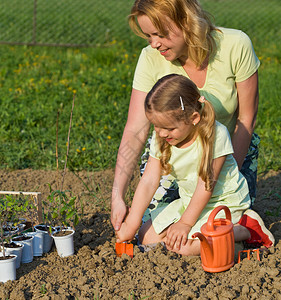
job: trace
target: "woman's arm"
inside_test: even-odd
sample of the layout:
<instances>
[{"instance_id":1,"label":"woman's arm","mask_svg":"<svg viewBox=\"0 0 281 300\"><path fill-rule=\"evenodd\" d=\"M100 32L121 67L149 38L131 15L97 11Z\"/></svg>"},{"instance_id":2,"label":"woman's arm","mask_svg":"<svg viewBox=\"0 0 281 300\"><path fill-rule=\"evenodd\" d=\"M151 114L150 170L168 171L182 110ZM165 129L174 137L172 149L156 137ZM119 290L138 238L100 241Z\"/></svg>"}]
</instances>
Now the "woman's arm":
<instances>
[{"instance_id":1,"label":"woman's arm","mask_svg":"<svg viewBox=\"0 0 281 300\"><path fill-rule=\"evenodd\" d=\"M234 150L234 154L233 155L237 162L239 169L241 169L244 160L247 154L248 149L250 144L253 131L254 131L258 109L259 94L258 87L258 71L256 71L251 77L246 80L242 82L236 83L238 96L238 116L235 130L232 137L232 142Z\"/></svg>"},{"instance_id":2,"label":"woman's arm","mask_svg":"<svg viewBox=\"0 0 281 300\"><path fill-rule=\"evenodd\" d=\"M112 191L111 210L111 221L115 230L119 230L121 224L126 214L126 207L124 202L124 198L130 181L140 155L148 135L150 125L146 117L144 109L144 104L146 93L133 89L131 96L127 121L123 134L117 157L113 187Z\"/></svg>"},{"instance_id":3,"label":"woman's arm","mask_svg":"<svg viewBox=\"0 0 281 300\"><path fill-rule=\"evenodd\" d=\"M117 238L117 242L121 242L133 239L133 238L141 223L142 217L152 198L158 188L161 174L161 169L160 162L157 158L149 157L144 173L137 187L132 203L130 211L124 222L123 222L119 231L116 231Z\"/></svg>"},{"instance_id":4,"label":"woman's arm","mask_svg":"<svg viewBox=\"0 0 281 300\"><path fill-rule=\"evenodd\" d=\"M180 220L176 223L170 226L167 231L166 242L167 250L171 250L175 247L178 251L182 245L186 245L187 241L188 234L193 226L197 221L200 215L205 207L209 201L212 195L213 190L209 191L206 191L205 186L205 182L199 177L197 185L194 193L188 206L182 216ZM226 159L226 156L222 156L217 158L213 160L213 165L214 179L216 183L223 165Z\"/></svg>"}]
</instances>

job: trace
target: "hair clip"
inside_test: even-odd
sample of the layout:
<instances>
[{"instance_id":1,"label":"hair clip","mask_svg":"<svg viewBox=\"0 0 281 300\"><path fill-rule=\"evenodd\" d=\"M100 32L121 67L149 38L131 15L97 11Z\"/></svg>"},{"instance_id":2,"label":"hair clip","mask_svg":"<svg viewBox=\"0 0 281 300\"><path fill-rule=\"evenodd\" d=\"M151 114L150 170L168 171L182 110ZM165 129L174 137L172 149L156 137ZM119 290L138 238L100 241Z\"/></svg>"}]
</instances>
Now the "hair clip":
<instances>
[{"instance_id":1,"label":"hair clip","mask_svg":"<svg viewBox=\"0 0 281 300\"><path fill-rule=\"evenodd\" d=\"M206 97L202 96L197 100L201 103L204 103L206 99L204 98Z\"/></svg>"},{"instance_id":2,"label":"hair clip","mask_svg":"<svg viewBox=\"0 0 281 300\"><path fill-rule=\"evenodd\" d=\"M183 101L181 95L180 97L181 109L184 110L184 106Z\"/></svg>"}]
</instances>

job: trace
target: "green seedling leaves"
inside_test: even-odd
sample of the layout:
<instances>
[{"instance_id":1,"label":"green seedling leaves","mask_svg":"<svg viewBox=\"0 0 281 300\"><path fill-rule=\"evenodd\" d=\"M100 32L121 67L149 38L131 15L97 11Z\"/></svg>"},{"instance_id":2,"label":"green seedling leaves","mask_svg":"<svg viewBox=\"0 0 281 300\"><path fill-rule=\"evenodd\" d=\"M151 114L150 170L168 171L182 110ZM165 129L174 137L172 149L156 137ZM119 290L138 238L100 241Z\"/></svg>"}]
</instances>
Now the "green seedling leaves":
<instances>
[{"instance_id":1,"label":"green seedling leaves","mask_svg":"<svg viewBox=\"0 0 281 300\"><path fill-rule=\"evenodd\" d=\"M53 190L49 184L50 191L49 195L46 201L43 201L43 214L44 222L48 225L53 227L58 226L61 228L70 226L74 227L78 224L80 216L78 212L78 208L76 206L76 197L72 195L70 191Z\"/></svg>"},{"instance_id":2,"label":"green seedling leaves","mask_svg":"<svg viewBox=\"0 0 281 300\"><path fill-rule=\"evenodd\" d=\"M34 209L34 205L30 198L26 197L25 198L22 194L18 197L14 197L13 195L7 195L0 197L0 240L2 247L3 256L5 256L5 252L4 243L7 242L9 243L11 239L13 233L12 232L14 226L17 226L20 222L20 218L23 214L27 214L30 210Z\"/></svg>"}]
</instances>

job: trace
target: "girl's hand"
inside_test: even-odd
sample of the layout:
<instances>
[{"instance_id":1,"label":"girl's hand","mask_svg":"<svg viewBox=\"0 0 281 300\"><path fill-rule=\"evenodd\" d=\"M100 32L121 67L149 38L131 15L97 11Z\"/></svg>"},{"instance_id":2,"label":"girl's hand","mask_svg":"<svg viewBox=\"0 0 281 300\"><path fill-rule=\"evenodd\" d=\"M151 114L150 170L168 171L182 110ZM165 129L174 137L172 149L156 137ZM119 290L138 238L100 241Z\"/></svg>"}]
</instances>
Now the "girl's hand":
<instances>
[{"instance_id":1,"label":"girl's hand","mask_svg":"<svg viewBox=\"0 0 281 300\"><path fill-rule=\"evenodd\" d=\"M121 243L127 241L131 241L134 237L136 232L130 224L127 224L126 221L122 223L121 226L120 230L116 231L115 231L117 239L116 241L117 243Z\"/></svg>"},{"instance_id":2,"label":"girl's hand","mask_svg":"<svg viewBox=\"0 0 281 300\"><path fill-rule=\"evenodd\" d=\"M183 223L180 219L179 221L173 224L168 228L166 238L166 246L168 250L172 250L175 248L180 251L181 246L185 246L188 240L188 235L192 227L188 224Z\"/></svg>"}]
</instances>

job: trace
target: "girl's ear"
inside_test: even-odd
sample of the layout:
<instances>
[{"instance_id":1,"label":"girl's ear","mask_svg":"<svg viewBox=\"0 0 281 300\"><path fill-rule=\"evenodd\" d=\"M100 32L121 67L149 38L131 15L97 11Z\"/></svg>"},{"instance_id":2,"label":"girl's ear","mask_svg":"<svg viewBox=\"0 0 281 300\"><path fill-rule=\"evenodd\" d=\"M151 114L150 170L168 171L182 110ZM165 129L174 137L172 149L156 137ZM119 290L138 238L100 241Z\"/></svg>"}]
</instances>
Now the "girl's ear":
<instances>
[{"instance_id":1,"label":"girl's ear","mask_svg":"<svg viewBox=\"0 0 281 300\"><path fill-rule=\"evenodd\" d=\"M197 125L199 122L201 118L199 113L198 112L194 112L191 117L191 123L195 125Z\"/></svg>"}]
</instances>

